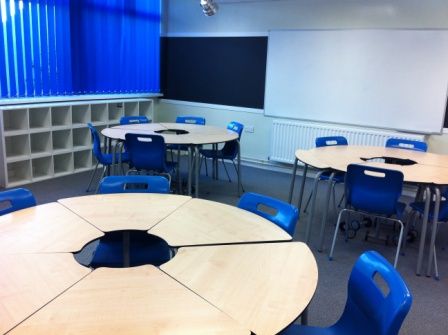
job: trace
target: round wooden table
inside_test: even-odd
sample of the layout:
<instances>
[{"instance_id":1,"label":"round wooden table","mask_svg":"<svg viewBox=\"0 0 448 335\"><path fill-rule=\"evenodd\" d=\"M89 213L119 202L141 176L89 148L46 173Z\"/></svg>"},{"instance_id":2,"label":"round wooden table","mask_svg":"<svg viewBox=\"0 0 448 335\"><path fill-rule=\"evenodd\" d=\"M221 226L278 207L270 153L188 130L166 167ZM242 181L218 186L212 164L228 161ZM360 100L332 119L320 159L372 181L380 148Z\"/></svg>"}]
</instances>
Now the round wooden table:
<instances>
[{"instance_id":1,"label":"round wooden table","mask_svg":"<svg viewBox=\"0 0 448 335\"><path fill-rule=\"evenodd\" d=\"M186 196L151 194L111 194L69 198L19 211L0 217L0 265L3 270L0 279L0 333L17 334L104 334L204 334L208 333L231 334L275 334L295 320L307 307L315 291L318 279L316 262L309 248L303 243L290 241L291 237L276 225L256 215L232 206ZM144 231L162 238L172 247L178 248L177 254L168 262L159 267L150 265L128 268L106 268L90 269L78 264L71 253L78 251L86 244L110 231L127 229Z\"/></svg>"},{"instance_id":2,"label":"round wooden table","mask_svg":"<svg viewBox=\"0 0 448 335\"><path fill-rule=\"evenodd\" d=\"M166 144L185 145L189 147L188 171L188 194L191 195L191 190L193 170L194 165L195 192L195 196L198 197L199 187L199 176L200 156L199 149L201 145L212 144L215 150L217 149L217 144L236 140L239 147L238 134L228 129L211 126L189 124L177 123L149 123L145 124L139 124L121 125L104 129L100 132L107 138L124 142L126 133L157 135L162 136ZM238 195L240 195L241 185L240 160L240 148L238 148L237 165L238 163ZM214 160L213 169L214 176L217 176L218 167L217 166L217 160ZM178 162L180 158L180 152L178 149ZM178 181L180 184L180 175L178 172Z\"/></svg>"},{"instance_id":3,"label":"round wooden table","mask_svg":"<svg viewBox=\"0 0 448 335\"><path fill-rule=\"evenodd\" d=\"M435 199L433 226L437 225L437 221L441 198L440 193L440 186L448 184L448 155L437 154L397 148L346 145L348 146L330 146L296 151L292 178L289 195L289 199L291 203L294 187L295 177L299 160L304 163L303 175L300 189L298 206L301 207L304 189L304 183L309 165L320 170L333 170L346 172L349 164L359 164L402 171L405 182L413 184L424 185L426 204L423 219L416 273L420 276L423 259L430 203L433 194ZM311 227L313 219L318 182L319 172L314 181L311 214L308 220L306 232L306 240L309 241ZM330 178L325 208L321 226L319 249L322 250L324 229L327 217L327 213L330 196L330 188L332 177ZM433 229L429 249L426 275L430 276L437 229ZM389 161L394 163L386 163L382 161Z\"/></svg>"}]
</instances>

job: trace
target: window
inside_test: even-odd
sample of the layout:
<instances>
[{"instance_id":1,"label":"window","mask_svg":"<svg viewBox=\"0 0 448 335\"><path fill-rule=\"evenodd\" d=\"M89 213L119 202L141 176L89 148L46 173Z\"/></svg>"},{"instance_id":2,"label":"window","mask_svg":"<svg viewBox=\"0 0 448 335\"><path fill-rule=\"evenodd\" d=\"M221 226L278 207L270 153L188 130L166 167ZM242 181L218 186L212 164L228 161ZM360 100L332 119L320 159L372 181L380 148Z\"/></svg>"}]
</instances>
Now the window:
<instances>
[{"instance_id":1,"label":"window","mask_svg":"<svg viewBox=\"0 0 448 335\"><path fill-rule=\"evenodd\" d=\"M0 32L0 94L2 98L12 98L88 94L153 93L159 92L160 32L160 1L118 0L0 0L1 23Z\"/></svg>"}]
</instances>

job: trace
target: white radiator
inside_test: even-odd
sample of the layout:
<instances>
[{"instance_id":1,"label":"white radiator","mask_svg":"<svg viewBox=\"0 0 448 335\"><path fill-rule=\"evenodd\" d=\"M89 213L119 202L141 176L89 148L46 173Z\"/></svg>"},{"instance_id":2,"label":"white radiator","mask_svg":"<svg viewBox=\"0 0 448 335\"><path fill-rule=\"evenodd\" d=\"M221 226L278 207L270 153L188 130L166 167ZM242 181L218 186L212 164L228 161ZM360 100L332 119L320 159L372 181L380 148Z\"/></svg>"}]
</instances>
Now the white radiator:
<instances>
[{"instance_id":1,"label":"white radiator","mask_svg":"<svg viewBox=\"0 0 448 335\"><path fill-rule=\"evenodd\" d=\"M384 146L387 139L392 138L398 138L424 141L424 135L420 135L407 133L357 128L305 122L294 122L282 120L274 120L273 123L270 154L269 160L286 163L294 163L294 154L297 149L310 149L315 147L315 138L327 136L343 136L347 138L349 144L356 145Z\"/></svg>"}]
</instances>

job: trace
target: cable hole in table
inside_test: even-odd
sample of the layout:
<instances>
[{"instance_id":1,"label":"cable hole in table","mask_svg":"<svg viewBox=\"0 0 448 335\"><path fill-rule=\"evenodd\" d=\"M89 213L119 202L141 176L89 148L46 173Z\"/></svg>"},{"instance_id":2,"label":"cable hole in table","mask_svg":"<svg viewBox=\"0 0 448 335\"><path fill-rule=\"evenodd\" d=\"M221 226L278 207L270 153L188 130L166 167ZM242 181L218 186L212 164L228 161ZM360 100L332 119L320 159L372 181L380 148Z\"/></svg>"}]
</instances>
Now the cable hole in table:
<instances>
[{"instance_id":1,"label":"cable hole in table","mask_svg":"<svg viewBox=\"0 0 448 335\"><path fill-rule=\"evenodd\" d=\"M164 130L159 130L155 131L155 133L162 134L167 134L182 135L189 134L189 132L185 130L179 129L162 129Z\"/></svg>"},{"instance_id":2,"label":"cable hole in table","mask_svg":"<svg viewBox=\"0 0 448 335\"><path fill-rule=\"evenodd\" d=\"M145 231L133 230L120 230L118 231L106 232L104 236L89 243L75 255L75 259L83 266L88 266L95 269L100 267L119 268L133 267L150 264L150 265L159 266L167 262L171 259L172 252L171 249L165 240L155 235L149 234Z\"/></svg>"},{"instance_id":3,"label":"cable hole in table","mask_svg":"<svg viewBox=\"0 0 448 335\"><path fill-rule=\"evenodd\" d=\"M360 159L366 162L379 162L387 164L391 164L404 166L408 166L417 164L417 162L413 160L393 157L383 156L378 156L380 157L375 157L367 158L361 157Z\"/></svg>"}]
</instances>

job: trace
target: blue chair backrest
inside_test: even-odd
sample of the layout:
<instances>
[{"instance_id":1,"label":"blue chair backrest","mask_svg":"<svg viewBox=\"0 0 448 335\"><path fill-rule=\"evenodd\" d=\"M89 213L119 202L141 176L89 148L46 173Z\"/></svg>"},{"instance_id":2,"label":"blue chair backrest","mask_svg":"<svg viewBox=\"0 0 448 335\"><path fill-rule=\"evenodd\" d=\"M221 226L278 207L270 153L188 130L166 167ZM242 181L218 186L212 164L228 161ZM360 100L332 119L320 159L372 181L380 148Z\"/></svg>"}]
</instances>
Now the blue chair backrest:
<instances>
[{"instance_id":1,"label":"blue chair backrest","mask_svg":"<svg viewBox=\"0 0 448 335\"><path fill-rule=\"evenodd\" d=\"M166 171L166 147L163 136L157 135L135 134L129 133L125 135L125 143L131 165L138 169L151 170L161 172Z\"/></svg>"},{"instance_id":2,"label":"blue chair backrest","mask_svg":"<svg viewBox=\"0 0 448 335\"><path fill-rule=\"evenodd\" d=\"M150 120L145 116L124 116L120 118L120 125L137 124L141 124L150 123Z\"/></svg>"},{"instance_id":3,"label":"blue chair backrest","mask_svg":"<svg viewBox=\"0 0 448 335\"><path fill-rule=\"evenodd\" d=\"M106 164L103 154L101 150L101 140L97 130L96 129L91 123L88 123L87 125L91 133L91 134L93 141L93 146L92 150L93 154L98 161L102 164Z\"/></svg>"},{"instance_id":4,"label":"blue chair backrest","mask_svg":"<svg viewBox=\"0 0 448 335\"><path fill-rule=\"evenodd\" d=\"M36 205L36 202L32 192L24 188L16 188L18 189L13 189L0 192L0 202L1 206L0 211L0 215L7 214L18 210L28 208Z\"/></svg>"},{"instance_id":5,"label":"blue chair backrest","mask_svg":"<svg viewBox=\"0 0 448 335\"><path fill-rule=\"evenodd\" d=\"M426 152L427 150L427 145L424 141L411 140L395 138L391 138L386 141L386 147L397 148L412 150L417 151Z\"/></svg>"},{"instance_id":6,"label":"blue chair backrest","mask_svg":"<svg viewBox=\"0 0 448 335\"><path fill-rule=\"evenodd\" d=\"M192 116L177 116L176 119L176 123L194 124L199 125L205 125L206 121L204 117Z\"/></svg>"},{"instance_id":7,"label":"blue chair backrest","mask_svg":"<svg viewBox=\"0 0 448 335\"><path fill-rule=\"evenodd\" d=\"M316 147L321 147L339 145L348 145L348 142L346 138L342 136L329 136L327 137L318 137L315 139L315 143Z\"/></svg>"},{"instance_id":8,"label":"blue chair backrest","mask_svg":"<svg viewBox=\"0 0 448 335\"><path fill-rule=\"evenodd\" d=\"M348 167L345 180L345 191L347 204L358 210L385 215L391 215L396 214L396 206L399 198L402 192L403 178L403 174L399 171L354 164L350 164Z\"/></svg>"},{"instance_id":9,"label":"blue chair backrest","mask_svg":"<svg viewBox=\"0 0 448 335\"><path fill-rule=\"evenodd\" d=\"M294 235L295 228L299 215L299 211L295 206L280 200L256 193L246 193L239 199L238 207L256 214L276 224L292 236ZM274 213L267 212L263 207L265 207Z\"/></svg>"},{"instance_id":10,"label":"blue chair backrest","mask_svg":"<svg viewBox=\"0 0 448 335\"><path fill-rule=\"evenodd\" d=\"M378 253L374 251L369 251L362 254L353 267L348 284L348 295L346 305L343 314L338 322L342 328L346 325L353 331L345 333L362 334L362 329L369 329L369 334L386 335L397 335L404 319L409 311L412 303L412 296L406 284L400 275L392 265ZM380 287L376 281L378 274L382 279Z\"/></svg>"},{"instance_id":11,"label":"blue chair backrest","mask_svg":"<svg viewBox=\"0 0 448 335\"><path fill-rule=\"evenodd\" d=\"M225 143L223 148L221 149L222 153L230 159L234 159L236 156L238 152L238 144L234 141L230 141ZM227 126L227 129L236 132L238 135L238 140L240 140L244 127L244 125L235 121L231 121Z\"/></svg>"},{"instance_id":12,"label":"blue chair backrest","mask_svg":"<svg viewBox=\"0 0 448 335\"><path fill-rule=\"evenodd\" d=\"M123 193L169 193L169 182L167 178L160 176L138 175L131 175L127 176L108 176L103 178L100 183L98 193L100 194Z\"/></svg>"}]
</instances>

